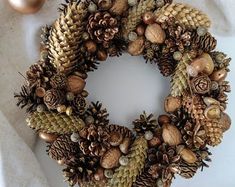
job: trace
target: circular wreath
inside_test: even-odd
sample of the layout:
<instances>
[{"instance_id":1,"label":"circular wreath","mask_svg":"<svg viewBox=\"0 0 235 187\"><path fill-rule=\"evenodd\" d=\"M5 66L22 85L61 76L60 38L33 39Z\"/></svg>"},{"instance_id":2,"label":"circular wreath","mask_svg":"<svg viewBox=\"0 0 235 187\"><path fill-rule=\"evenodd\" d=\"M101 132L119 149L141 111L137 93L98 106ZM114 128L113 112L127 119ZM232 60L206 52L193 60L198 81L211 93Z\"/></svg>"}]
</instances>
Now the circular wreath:
<instances>
[{"instance_id":1,"label":"circular wreath","mask_svg":"<svg viewBox=\"0 0 235 187\"><path fill-rule=\"evenodd\" d=\"M31 65L26 74L26 84L23 85L20 93L15 95L21 108L26 107L29 114L27 120L28 126L36 130L41 138L49 143L48 155L60 164L65 166L62 173L71 186L78 184L82 187L88 186L131 187L169 187L176 173L187 179L193 177L198 169L209 165L205 162L210 161L208 146L215 146L220 144L224 132L229 129L231 122L229 117L225 112L227 101L227 94L230 90L229 82L225 81L231 59L221 52L214 51L216 44L216 39L207 31L211 24L208 16L196 9L184 4L174 3L170 0L106 0L80 1L68 0L60 7L60 17L50 26L43 27L42 31L41 54L40 60L35 64ZM133 121L134 130L132 131L126 127L115 125L109 123L107 110L98 102L93 102L89 104L86 100L88 93L85 88L87 73L96 69L100 61L105 61L107 57L118 56L127 51L130 55L143 55L146 61L157 65L161 73L165 76L171 76L171 88L170 95L166 97L164 107L166 114L160 115L156 120L152 114L141 113L140 118Z\"/></svg>"}]
</instances>

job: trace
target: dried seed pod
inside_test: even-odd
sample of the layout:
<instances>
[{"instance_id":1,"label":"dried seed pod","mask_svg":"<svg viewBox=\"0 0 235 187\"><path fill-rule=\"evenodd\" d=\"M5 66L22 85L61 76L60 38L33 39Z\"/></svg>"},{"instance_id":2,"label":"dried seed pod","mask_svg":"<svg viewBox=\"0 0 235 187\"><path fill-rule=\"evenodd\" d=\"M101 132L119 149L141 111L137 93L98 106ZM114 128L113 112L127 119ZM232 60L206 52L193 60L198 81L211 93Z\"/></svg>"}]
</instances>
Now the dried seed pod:
<instances>
[{"instance_id":1,"label":"dried seed pod","mask_svg":"<svg viewBox=\"0 0 235 187\"><path fill-rule=\"evenodd\" d=\"M175 111L181 107L182 100L181 97L177 97L169 96L165 99L164 105L165 111L169 113L175 112Z\"/></svg>"},{"instance_id":2,"label":"dried seed pod","mask_svg":"<svg viewBox=\"0 0 235 187\"><path fill-rule=\"evenodd\" d=\"M162 43L165 41L166 35L163 29L156 23L150 25L148 25L145 31L145 36L150 42L155 43L161 44Z\"/></svg>"},{"instance_id":3,"label":"dried seed pod","mask_svg":"<svg viewBox=\"0 0 235 187\"><path fill-rule=\"evenodd\" d=\"M191 81L191 85L192 89L194 92L195 93L200 94L204 94L210 91L211 87L211 82L210 78L206 75L200 75L202 76L194 77Z\"/></svg>"},{"instance_id":4,"label":"dried seed pod","mask_svg":"<svg viewBox=\"0 0 235 187\"><path fill-rule=\"evenodd\" d=\"M164 124L163 127L162 137L165 143L169 144L171 146L177 145L181 143L182 139L182 136L180 132L176 126L169 124Z\"/></svg>"},{"instance_id":5,"label":"dried seed pod","mask_svg":"<svg viewBox=\"0 0 235 187\"><path fill-rule=\"evenodd\" d=\"M103 168L107 169L111 169L118 166L119 162L119 159L121 156L122 155L120 150L117 148L112 148L110 149L101 157L100 164Z\"/></svg>"}]
</instances>

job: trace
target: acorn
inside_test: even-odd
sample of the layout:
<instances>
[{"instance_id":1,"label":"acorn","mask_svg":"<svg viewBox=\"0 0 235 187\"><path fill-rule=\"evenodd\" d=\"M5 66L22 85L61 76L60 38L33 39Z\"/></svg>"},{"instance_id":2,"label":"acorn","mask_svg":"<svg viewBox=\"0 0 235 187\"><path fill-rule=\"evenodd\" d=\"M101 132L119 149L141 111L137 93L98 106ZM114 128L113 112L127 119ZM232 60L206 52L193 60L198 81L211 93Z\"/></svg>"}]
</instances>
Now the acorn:
<instances>
[{"instance_id":1,"label":"acorn","mask_svg":"<svg viewBox=\"0 0 235 187\"><path fill-rule=\"evenodd\" d=\"M141 54L143 52L144 48L144 44L145 40L144 37L138 37L135 41L131 41L128 46L128 50L127 48L128 53L132 55L133 56L137 56Z\"/></svg>"},{"instance_id":2,"label":"acorn","mask_svg":"<svg viewBox=\"0 0 235 187\"><path fill-rule=\"evenodd\" d=\"M156 23L153 24L149 25L148 25L145 31L145 36L147 39L148 40L153 43L156 43L161 44L165 41L166 35L164 30Z\"/></svg>"},{"instance_id":3,"label":"acorn","mask_svg":"<svg viewBox=\"0 0 235 187\"><path fill-rule=\"evenodd\" d=\"M131 143L131 139L129 138L124 138L123 142L119 145L119 149L120 149L122 153L127 154L129 150L129 147Z\"/></svg>"},{"instance_id":4,"label":"acorn","mask_svg":"<svg viewBox=\"0 0 235 187\"><path fill-rule=\"evenodd\" d=\"M220 122L220 123L222 126L223 133L224 131L225 133L228 129L229 131L229 129L231 125L231 119L229 115L223 112L221 115Z\"/></svg>"},{"instance_id":5,"label":"acorn","mask_svg":"<svg viewBox=\"0 0 235 187\"><path fill-rule=\"evenodd\" d=\"M158 123L161 125L168 123L172 122L171 121L170 117L167 115L160 115L158 118Z\"/></svg>"},{"instance_id":6,"label":"acorn","mask_svg":"<svg viewBox=\"0 0 235 187\"><path fill-rule=\"evenodd\" d=\"M90 40L87 40L84 45L88 52L93 53L95 53L97 49L97 45L94 41Z\"/></svg>"},{"instance_id":7,"label":"acorn","mask_svg":"<svg viewBox=\"0 0 235 187\"><path fill-rule=\"evenodd\" d=\"M185 148L181 147L183 148L179 148L178 154L180 155L183 160L190 164L192 164L196 162L197 160L196 154L192 151L189 149Z\"/></svg>"},{"instance_id":8,"label":"acorn","mask_svg":"<svg viewBox=\"0 0 235 187\"><path fill-rule=\"evenodd\" d=\"M142 18L144 23L147 24L153 24L155 21L155 17L153 12L149 11L149 12L144 13Z\"/></svg>"},{"instance_id":9,"label":"acorn","mask_svg":"<svg viewBox=\"0 0 235 187\"><path fill-rule=\"evenodd\" d=\"M111 169L118 166L119 164L119 158L120 158L122 154L120 150L118 149L120 148L112 148L110 149L102 156L100 160L100 164L103 168L107 169Z\"/></svg>"},{"instance_id":10,"label":"acorn","mask_svg":"<svg viewBox=\"0 0 235 187\"><path fill-rule=\"evenodd\" d=\"M76 94L81 93L85 87L86 83L84 80L85 79L79 78L81 77L74 75L72 75L68 77L67 85L67 89L68 91L73 93Z\"/></svg>"},{"instance_id":11,"label":"acorn","mask_svg":"<svg viewBox=\"0 0 235 187\"><path fill-rule=\"evenodd\" d=\"M165 99L164 106L164 108L167 113L171 113L174 112L179 109L182 105L182 101L181 97L177 97L169 96Z\"/></svg>"},{"instance_id":12,"label":"acorn","mask_svg":"<svg viewBox=\"0 0 235 187\"><path fill-rule=\"evenodd\" d=\"M215 81L220 82L224 81L227 76L227 70L225 68L221 68L223 69L220 69L216 71L213 72L210 77L211 79L211 80Z\"/></svg>"},{"instance_id":13,"label":"acorn","mask_svg":"<svg viewBox=\"0 0 235 187\"><path fill-rule=\"evenodd\" d=\"M122 133L121 135L119 132L111 132L110 135L109 141L110 145L114 146L118 146L122 143L123 139Z\"/></svg>"},{"instance_id":14,"label":"acorn","mask_svg":"<svg viewBox=\"0 0 235 187\"><path fill-rule=\"evenodd\" d=\"M58 137L58 135L56 134L51 134L42 132L38 132L40 133L38 134L41 139L48 143L51 143L55 141Z\"/></svg>"},{"instance_id":15,"label":"acorn","mask_svg":"<svg viewBox=\"0 0 235 187\"><path fill-rule=\"evenodd\" d=\"M145 26L141 24L137 26L136 31L137 35L142 36L144 35L145 31Z\"/></svg>"},{"instance_id":16,"label":"acorn","mask_svg":"<svg viewBox=\"0 0 235 187\"><path fill-rule=\"evenodd\" d=\"M206 117L206 118L211 119L219 119L221 116L221 111L219 106L217 105L211 105L209 106L205 109L204 114Z\"/></svg>"},{"instance_id":17,"label":"acorn","mask_svg":"<svg viewBox=\"0 0 235 187\"><path fill-rule=\"evenodd\" d=\"M97 59L100 61L105 61L106 60L108 56L105 50L98 50L97 53Z\"/></svg>"},{"instance_id":18,"label":"acorn","mask_svg":"<svg viewBox=\"0 0 235 187\"><path fill-rule=\"evenodd\" d=\"M164 124L163 127L162 137L165 143L169 144L170 146L174 146L180 144L182 140L182 136L180 132L177 127L171 124Z\"/></svg>"}]
</instances>

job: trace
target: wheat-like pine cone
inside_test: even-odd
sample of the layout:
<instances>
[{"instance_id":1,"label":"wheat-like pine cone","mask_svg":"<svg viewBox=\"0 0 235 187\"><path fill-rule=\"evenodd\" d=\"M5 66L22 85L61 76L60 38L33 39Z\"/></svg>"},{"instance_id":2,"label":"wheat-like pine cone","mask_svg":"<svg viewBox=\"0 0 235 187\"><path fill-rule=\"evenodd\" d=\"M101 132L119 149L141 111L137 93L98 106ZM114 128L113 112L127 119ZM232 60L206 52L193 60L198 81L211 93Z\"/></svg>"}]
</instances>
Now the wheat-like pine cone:
<instances>
[{"instance_id":1,"label":"wheat-like pine cone","mask_svg":"<svg viewBox=\"0 0 235 187\"><path fill-rule=\"evenodd\" d=\"M49 57L51 62L58 70L62 72L66 72L72 69L74 65L78 62L79 58L79 52L80 48L79 45L81 42L81 36L84 29L84 19L87 13L87 9L85 3L80 2L70 1L64 8L60 16L54 23L52 26L51 32L49 38Z\"/></svg>"},{"instance_id":2,"label":"wheat-like pine cone","mask_svg":"<svg viewBox=\"0 0 235 187\"><path fill-rule=\"evenodd\" d=\"M124 21L123 25L122 29L123 28L122 32L125 39L128 39L128 35L131 31L135 30L137 25L141 22L143 13L153 10L155 8L155 4L156 4L155 0L140 0L138 4L128 10L128 16L126 20Z\"/></svg>"},{"instance_id":3,"label":"wheat-like pine cone","mask_svg":"<svg viewBox=\"0 0 235 187\"><path fill-rule=\"evenodd\" d=\"M50 133L66 134L79 131L85 126L85 123L79 118L75 116L69 116L64 114L60 114L53 112L44 112L38 113L40 112L34 112L28 117L26 121L27 121L29 127L41 132Z\"/></svg>"},{"instance_id":4,"label":"wheat-like pine cone","mask_svg":"<svg viewBox=\"0 0 235 187\"><path fill-rule=\"evenodd\" d=\"M194 32L191 37L192 48L199 49L203 50L205 52L209 52L215 49L217 44L217 41L208 31L205 35L201 36L198 35L197 32Z\"/></svg>"},{"instance_id":5,"label":"wheat-like pine cone","mask_svg":"<svg viewBox=\"0 0 235 187\"><path fill-rule=\"evenodd\" d=\"M188 85L188 79L189 81L188 75L186 70L187 66L192 59L196 56L196 53L193 51L185 54L184 54L181 60L178 64L172 77L171 84L171 95L175 97L180 96L181 96L183 92L187 89Z\"/></svg>"},{"instance_id":6,"label":"wheat-like pine cone","mask_svg":"<svg viewBox=\"0 0 235 187\"><path fill-rule=\"evenodd\" d=\"M137 176L141 173L143 168L144 168L145 162L145 160L147 156L147 148L148 150L147 142L144 137L140 137L136 139L132 145L130 152L127 156L129 160L128 164L125 166L121 166L115 170L115 172L113 176L113 178L108 181L108 185L111 187L131 187L136 180Z\"/></svg>"},{"instance_id":7,"label":"wheat-like pine cone","mask_svg":"<svg viewBox=\"0 0 235 187\"><path fill-rule=\"evenodd\" d=\"M99 181L92 180L92 181L85 182L87 181L85 181L80 183L79 186L82 187L107 187L106 181Z\"/></svg>"},{"instance_id":8,"label":"wheat-like pine cone","mask_svg":"<svg viewBox=\"0 0 235 187\"><path fill-rule=\"evenodd\" d=\"M157 187L156 184L156 182L154 178L152 178L152 176L147 172L143 172L142 174L138 176L136 180L133 184L132 187Z\"/></svg>"},{"instance_id":9,"label":"wheat-like pine cone","mask_svg":"<svg viewBox=\"0 0 235 187\"><path fill-rule=\"evenodd\" d=\"M69 159L73 156L75 155L79 148L77 144L71 141L70 136L71 135L61 135L55 140L49 148L48 153L51 158L58 161L59 160L65 160Z\"/></svg>"},{"instance_id":10,"label":"wheat-like pine cone","mask_svg":"<svg viewBox=\"0 0 235 187\"><path fill-rule=\"evenodd\" d=\"M200 26L201 27L209 28L211 24L211 22L206 14L205 14L199 10L191 7L191 6L179 3L174 3L170 4L167 4L163 7L161 9L157 10L155 14L156 16L156 21L159 22L164 22L171 17L174 17L178 23L186 26L186 27L195 29L195 28Z\"/></svg>"}]
</instances>

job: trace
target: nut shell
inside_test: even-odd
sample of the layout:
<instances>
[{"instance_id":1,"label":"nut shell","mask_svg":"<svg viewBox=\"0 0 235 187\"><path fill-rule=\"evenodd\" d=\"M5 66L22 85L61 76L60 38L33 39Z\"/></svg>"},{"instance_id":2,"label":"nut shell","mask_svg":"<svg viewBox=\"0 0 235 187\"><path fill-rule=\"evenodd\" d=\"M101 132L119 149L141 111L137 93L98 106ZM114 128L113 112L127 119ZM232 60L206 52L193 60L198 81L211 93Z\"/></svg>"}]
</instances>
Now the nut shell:
<instances>
[{"instance_id":1,"label":"nut shell","mask_svg":"<svg viewBox=\"0 0 235 187\"><path fill-rule=\"evenodd\" d=\"M129 147L131 143L131 139L129 138L124 138L123 142L119 145L119 147L122 153L127 154L129 150Z\"/></svg>"},{"instance_id":2,"label":"nut shell","mask_svg":"<svg viewBox=\"0 0 235 187\"><path fill-rule=\"evenodd\" d=\"M182 101L181 97L177 97L169 96L165 99L164 106L164 108L166 112L170 113L174 112L182 106Z\"/></svg>"},{"instance_id":3,"label":"nut shell","mask_svg":"<svg viewBox=\"0 0 235 187\"><path fill-rule=\"evenodd\" d=\"M215 81L220 82L224 81L227 76L227 70L224 68L221 69L216 71L214 71L211 75L211 77L210 75L211 80Z\"/></svg>"},{"instance_id":4,"label":"nut shell","mask_svg":"<svg viewBox=\"0 0 235 187\"><path fill-rule=\"evenodd\" d=\"M122 154L120 150L117 148L112 148L109 150L101 157L100 164L103 168L107 169L111 169L118 166L119 164L119 158L120 158Z\"/></svg>"},{"instance_id":5,"label":"nut shell","mask_svg":"<svg viewBox=\"0 0 235 187\"><path fill-rule=\"evenodd\" d=\"M129 54L131 54L133 56L137 56L141 54L143 52L144 48L144 41L145 43L144 37L139 37L134 41L130 42L128 46L128 50L127 50Z\"/></svg>"},{"instance_id":6,"label":"nut shell","mask_svg":"<svg viewBox=\"0 0 235 187\"><path fill-rule=\"evenodd\" d=\"M123 139L122 133L121 135L120 133L115 131L116 132L112 132L110 133L110 137L109 141L110 145L114 146L118 146L122 143Z\"/></svg>"},{"instance_id":7,"label":"nut shell","mask_svg":"<svg viewBox=\"0 0 235 187\"><path fill-rule=\"evenodd\" d=\"M222 128L223 132L225 132L230 129L231 125L231 119L229 115L225 113L222 113L221 115L220 122L221 126L222 124Z\"/></svg>"},{"instance_id":8,"label":"nut shell","mask_svg":"<svg viewBox=\"0 0 235 187\"><path fill-rule=\"evenodd\" d=\"M192 151L190 149L184 148L180 151L179 155L180 154L183 160L190 164L192 164L196 162L197 160L196 154Z\"/></svg>"},{"instance_id":9,"label":"nut shell","mask_svg":"<svg viewBox=\"0 0 235 187\"><path fill-rule=\"evenodd\" d=\"M170 146L174 146L180 144L182 140L182 136L180 132L176 126L169 124L164 124L163 127L162 137L165 143L169 144Z\"/></svg>"},{"instance_id":10,"label":"nut shell","mask_svg":"<svg viewBox=\"0 0 235 187\"><path fill-rule=\"evenodd\" d=\"M155 24L148 25L145 31L145 36L150 42L155 43L161 44L162 43L165 41L166 36L165 32L158 24L154 23Z\"/></svg>"},{"instance_id":11,"label":"nut shell","mask_svg":"<svg viewBox=\"0 0 235 187\"><path fill-rule=\"evenodd\" d=\"M73 93L77 94L82 92L85 87L86 83L84 80L85 79L79 78L81 77L74 75L72 75L68 77L67 86L67 90Z\"/></svg>"},{"instance_id":12,"label":"nut shell","mask_svg":"<svg viewBox=\"0 0 235 187\"><path fill-rule=\"evenodd\" d=\"M115 0L113 4L113 5L109 11L112 13L116 15L122 15L128 8L128 0Z\"/></svg>"},{"instance_id":13,"label":"nut shell","mask_svg":"<svg viewBox=\"0 0 235 187\"><path fill-rule=\"evenodd\" d=\"M170 117L167 115L160 115L158 118L158 123L161 125L168 123L172 122L171 121Z\"/></svg>"}]
</instances>

